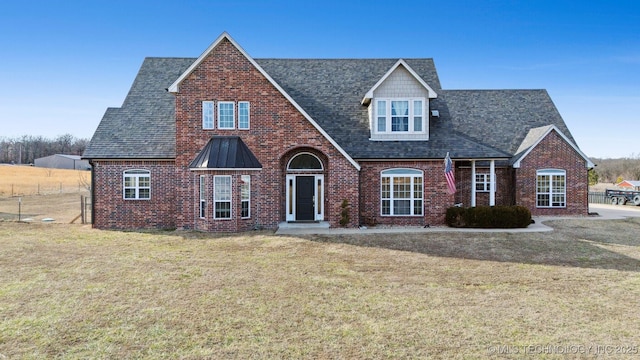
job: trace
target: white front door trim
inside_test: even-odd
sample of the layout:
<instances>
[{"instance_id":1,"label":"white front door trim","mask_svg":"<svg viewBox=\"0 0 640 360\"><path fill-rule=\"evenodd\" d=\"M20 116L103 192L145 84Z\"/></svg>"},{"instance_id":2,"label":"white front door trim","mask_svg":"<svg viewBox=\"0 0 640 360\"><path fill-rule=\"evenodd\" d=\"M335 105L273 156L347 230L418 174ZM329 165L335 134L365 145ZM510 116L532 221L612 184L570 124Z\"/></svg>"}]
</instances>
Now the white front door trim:
<instances>
[{"instance_id":1,"label":"white front door trim","mask_svg":"<svg viewBox=\"0 0 640 360\"><path fill-rule=\"evenodd\" d=\"M314 221L324 221L324 174L286 174L286 180L285 192L286 196L286 221L296 221L296 176L314 176Z\"/></svg>"}]
</instances>

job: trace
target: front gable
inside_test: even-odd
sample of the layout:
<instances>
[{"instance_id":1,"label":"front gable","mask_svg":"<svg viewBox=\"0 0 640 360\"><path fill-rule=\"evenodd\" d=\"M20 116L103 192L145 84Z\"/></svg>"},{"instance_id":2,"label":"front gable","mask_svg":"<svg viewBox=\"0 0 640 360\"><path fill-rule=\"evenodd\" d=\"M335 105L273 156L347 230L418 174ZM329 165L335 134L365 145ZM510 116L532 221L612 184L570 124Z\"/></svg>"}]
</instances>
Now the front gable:
<instances>
[{"instance_id":1,"label":"front gable","mask_svg":"<svg viewBox=\"0 0 640 360\"><path fill-rule=\"evenodd\" d=\"M513 168L520 168L522 161L546 138L553 132L557 134L562 140L564 142L584 160L587 168L593 168L594 164L573 142L554 125L549 125L530 129L527 135L516 152L511 161Z\"/></svg>"},{"instance_id":2,"label":"front gable","mask_svg":"<svg viewBox=\"0 0 640 360\"><path fill-rule=\"evenodd\" d=\"M282 96L320 133L322 137L330 142L332 146L358 170L360 166L298 103L241 47L224 31L196 60L167 90L180 97L181 87L185 82L190 80L198 83L196 87L201 91L205 91L211 86L207 83L212 80L205 75L198 73L201 67L207 68L203 73L211 70L224 73L220 78L214 80L221 82L228 92L243 93L242 87L250 87L255 84L245 83L239 79L243 76L236 73L231 69L224 69L214 62L207 60L213 56L222 56L221 61L232 63L233 59L225 58L225 54L217 52L238 53L242 59L250 64L239 70L245 72L254 69ZM248 103L261 100L254 97L269 95L263 91L261 94L253 94L254 99L248 98L244 100ZM180 112L180 104L176 103L176 112ZM230 126L229 129L235 129L235 126ZM204 97L201 101L208 101ZM217 128L214 124L211 129ZM206 110L201 109L201 114ZM210 99L212 101L222 99ZM176 126L182 125L177 122ZM178 142L180 136L178 131ZM207 69L212 66L214 69ZM219 110L215 110L220 115Z\"/></svg>"},{"instance_id":3,"label":"front gable","mask_svg":"<svg viewBox=\"0 0 640 360\"><path fill-rule=\"evenodd\" d=\"M370 140L381 141L429 140L429 130L430 100L438 97L435 92L404 60L400 59L388 70L366 94L361 103L368 106Z\"/></svg>"},{"instance_id":4,"label":"front gable","mask_svg":"<svg viewBox=\"0 0 640 360\"><path fill-rule=\"evenodd\" d=\"M588 211L588 173L587 169L593 166L589 159L553 125L531 129L528 134L513 165L515 184L515 203L527 207L534 216L577 214L586 215Z\"/></svg>"},{"instance_id":5,"label":"front gable","mask_svg":"<svg viewBox=\"0 0 640 360\"><path fill-rule=\"evenodd\" d=\"M382 87L382 91L389 92L387 81L393 83L396 90L399 85L397 80L406 81L407 89L402 89L402 93L395 93L395 96L406 96L404 90L415 92L421 92L426 91L427 97L431 99L436 98L437 94L403 59L399 59L378 81L371 89L369 89L362 100L362 104L365 105L369 103L377 95L374 93ZM415 83L419 84L417 87Z\"/></svg>"}]
</instances>

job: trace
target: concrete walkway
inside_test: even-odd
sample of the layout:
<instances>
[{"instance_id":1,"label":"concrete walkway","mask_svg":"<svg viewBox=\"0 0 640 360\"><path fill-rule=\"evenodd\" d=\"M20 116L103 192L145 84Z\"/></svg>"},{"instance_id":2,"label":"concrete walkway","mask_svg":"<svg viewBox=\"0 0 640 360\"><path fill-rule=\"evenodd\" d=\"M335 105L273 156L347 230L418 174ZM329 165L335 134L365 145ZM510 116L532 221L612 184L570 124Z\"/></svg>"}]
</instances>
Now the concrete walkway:
<instances>
[{"instance_id":1,"label":"concrete walkway","mask_svg":"<svg viewBox=\"0 0 640 360\"><path fill-rule=\"evenodd\" d=\"M369 228L342 228L308 227L280 228L276 231L275 235L331 234L337 235L344 234L373 234L386 233L390 234L401 233L422 233L445 232L470 232L474 233L483 232L500 232L511 233L538 232L553 231L551 227L544 225L544 222L549 220L570 219L583 219L604 220L623 219L629 217L640 217L640 206L623 205L589 204L589 212L598 214L597 215L583 216L557 216L533 217L535 223L530 225L526 228L510 229L481 229L453 228L445 226L432 226L428 228L413 226L380 226Z\"/></svg>"}]
</instances>

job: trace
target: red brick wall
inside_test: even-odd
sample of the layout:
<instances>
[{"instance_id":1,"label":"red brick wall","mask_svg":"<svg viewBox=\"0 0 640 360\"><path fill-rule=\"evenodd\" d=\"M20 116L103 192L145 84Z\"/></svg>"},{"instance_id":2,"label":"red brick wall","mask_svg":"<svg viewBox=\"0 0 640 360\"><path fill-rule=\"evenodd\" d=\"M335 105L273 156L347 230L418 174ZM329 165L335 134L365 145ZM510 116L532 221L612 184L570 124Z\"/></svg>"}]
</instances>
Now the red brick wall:
<instances>
[{"instance_id":1,"label":"red brick wall","mask_svg":"<svg viewBox=\"0 0 640 360\"><path fill-rule=\"evenodd\" d=\"M438 161L399 161L377 162L361 162L361 178L360 182L361 190L361 223L366 224L374 223L379 224L408 225L441 225L445 223L446 208L454 205L454 196L446 193L447 185L443 170L443 160ZM407 168L420 170L424 171L424 193L424 216L381 216L381 171L393 168Z\"/></svg>"},{"instance_id":2,"label":"red brick wall","mask_svg":"<svg viewBox=\"0 0 640 360\"><path fill-rule=\"evenodd\" d=\"M313 149L326 158L325 197L325 219L337 227L340 215L340 204L343 198L352 199L352 226L357 225L358 204L357 199L357 170L347 160L228 40L224 39L180 85L176 98L176 165L175 176L178 186L167 190L176 191L176 225L180 228L203 228L213 230L222 229L231 231L243 229L244 225L233 225L228 221L208 219L204 225L200 220L195 222L198 199L194 197L197 184L193 173L188 166L213 135L240 136L262 164L263 169L256 173L252 186L261 186L254 200L259 209L254 212L256 222L267 228L275 228L279 222L285 220L284 165L296 150ZM218 130L216 110L216 130L203 130L201 102L207 100L220 101L235 101L237 126L237 101L250 101L250 130ZM218 222L226 224L212 224Z\"/></svg>"},{"instance_id":3,"label":"red brick wall","mask_svg":"<svg viewBox=\"0 0 640 360\"><path fill-rule=\"evenodd\" d=\"M168 229L175 228L175 191L166 191L175 187L174 166L173 161L93 161L93 187L94 195L93 214L94 226L98 228L128 229L141 228L157 228ZM123 171L133 169L142 169L151 171L151 200L123 200Z\"/></svg>"},{"instance_id":4,"label":"red brick wall","mask_svg":"<svg viewBox=\"0 0 640 360\"><path fill-rule=\"evenodd\" d=\"M522 160L520 168L515 169L516 177L516 204L528 207L534 215L588 215L588 176L585 159L579 154L559 135L553 130ZM566 171L566 208L536 208L536 171L541 169L560 169Z\"/></svg>"}]
</instances>

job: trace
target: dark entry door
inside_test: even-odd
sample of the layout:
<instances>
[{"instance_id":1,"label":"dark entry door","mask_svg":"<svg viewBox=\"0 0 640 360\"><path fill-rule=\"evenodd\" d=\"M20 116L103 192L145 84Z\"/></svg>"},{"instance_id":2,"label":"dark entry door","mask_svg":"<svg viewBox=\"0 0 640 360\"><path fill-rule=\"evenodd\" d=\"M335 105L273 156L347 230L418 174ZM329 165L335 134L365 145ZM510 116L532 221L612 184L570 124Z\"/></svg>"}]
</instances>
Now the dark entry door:
<instances>
[{"instance_id":1,"label":"dark entry door","mask_svg":"<svg viewBox=\"0 0 640 360\"><path fill-rule=\"evenodd\" d=\"M310 221L314 220L314 186L315 176L296 176L296 221Z\"/></svg>"}]
</instances>

